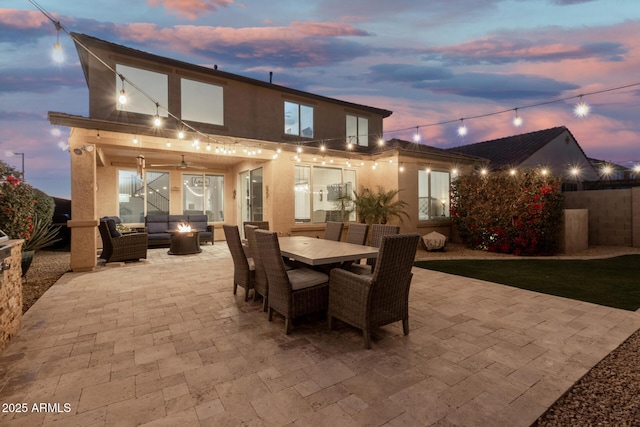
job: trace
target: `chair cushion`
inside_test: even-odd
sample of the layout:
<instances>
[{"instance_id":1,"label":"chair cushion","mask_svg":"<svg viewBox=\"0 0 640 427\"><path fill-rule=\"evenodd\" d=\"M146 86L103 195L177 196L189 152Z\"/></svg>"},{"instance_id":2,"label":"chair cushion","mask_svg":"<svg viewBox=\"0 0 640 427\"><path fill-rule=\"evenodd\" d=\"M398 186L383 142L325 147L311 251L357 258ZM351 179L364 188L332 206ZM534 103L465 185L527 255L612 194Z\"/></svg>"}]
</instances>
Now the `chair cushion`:
<instances>
[{"instance_id":1,"label":"chair cushion","mask_svg":"<svg viewBox=\"0 0 640 427\"><path fill-rule=\"evenodd\" d=\"M190 214L192 215L188 215L188 221L192 228L195 228L196 230L203 231L207 229L207 216L203 214L198 215L196 214Z\"/></svg>"},{"instance_id":2,"label":"chair cushion","mask_svg":"<svg viewBox=\"0 0 640 427\"><path fill-rule=\"evenodd\" d=\"M109 233L113 239L114 238L120 237L123 235L117 230L115 221L110 218L106 220L107 228L108 226Z\"/></svg>"},{"instance_id":3,"label":"chair cushion","mask_svg":"<svg viewBox=\"0 0 640 427\"><path fill-rule=\"evenodd\" d=\"M255 262L253 258L252 257L248 257L247 260L249 267L250 270L255 271Z\"/></svg>"},{"instance_id":4,"label":"chair cushion","mask_svg":"<svg viewBox=\"0 0 640 427\"><path fill-rule=\"evenodd\" d=\"M348 267L348 270L359 275L372 275L372 270L371 265L365 264L353 264Z\"/></svg>"},{"instance_id":5,"label":"chair cushion","mask_svg":"<svg viewBox=\"0 0 640 427\"><path fill-rule=\"evenodd\" d=\"M293 290L298 290L314 286L328 282L329 278L327 274L307 268L300 268L287 271L287 274Z\"/></svg>"}]
</instances>

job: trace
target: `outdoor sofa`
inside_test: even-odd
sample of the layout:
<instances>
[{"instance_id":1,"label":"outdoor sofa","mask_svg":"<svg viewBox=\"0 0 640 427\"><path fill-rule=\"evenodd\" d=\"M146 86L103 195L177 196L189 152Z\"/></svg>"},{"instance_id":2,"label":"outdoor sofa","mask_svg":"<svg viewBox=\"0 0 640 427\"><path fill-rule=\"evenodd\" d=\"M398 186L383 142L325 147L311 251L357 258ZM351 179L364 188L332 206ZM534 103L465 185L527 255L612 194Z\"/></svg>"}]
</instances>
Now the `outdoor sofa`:
<instances>
[{"instance_id":1,"label":"outdoor sofa","mask_svg":"<svg viewBox=\"0 0 640 427\"><path fill-rule=\"evenodd\" d=\"M148 247L170 246L170 239L171 235L170 231L177 231L179 224L187 224L199 232L199 239L200 243L205 243L209 240L213 245L213 226L207 224L207 215L203 214L179 215L155 214L150 214L145 217L145 226L148 237Z\"/></svg>"}]
</instances>

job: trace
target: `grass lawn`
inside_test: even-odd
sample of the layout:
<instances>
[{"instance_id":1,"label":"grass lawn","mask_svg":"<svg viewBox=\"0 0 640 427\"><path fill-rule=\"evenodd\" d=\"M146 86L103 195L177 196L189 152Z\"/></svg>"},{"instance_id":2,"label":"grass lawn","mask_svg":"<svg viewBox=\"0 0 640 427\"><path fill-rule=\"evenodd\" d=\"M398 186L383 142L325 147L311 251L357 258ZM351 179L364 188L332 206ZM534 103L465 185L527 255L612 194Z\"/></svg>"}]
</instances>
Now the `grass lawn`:
<instances>
[{"instance_id":1,"label":"grass lawn","mask_svg":"<svg viewBox=\"0 0 640 427\"><path fill-rule=\"evenodd\" d=\"M622 309L636 311L640 306L640 255L628 255L613 258L593 260L554 260L532 259L492 260L451 260L419 261L414 264L418 267L488 281L548 294L570 298Z\"/></svg>"}]
</instances>

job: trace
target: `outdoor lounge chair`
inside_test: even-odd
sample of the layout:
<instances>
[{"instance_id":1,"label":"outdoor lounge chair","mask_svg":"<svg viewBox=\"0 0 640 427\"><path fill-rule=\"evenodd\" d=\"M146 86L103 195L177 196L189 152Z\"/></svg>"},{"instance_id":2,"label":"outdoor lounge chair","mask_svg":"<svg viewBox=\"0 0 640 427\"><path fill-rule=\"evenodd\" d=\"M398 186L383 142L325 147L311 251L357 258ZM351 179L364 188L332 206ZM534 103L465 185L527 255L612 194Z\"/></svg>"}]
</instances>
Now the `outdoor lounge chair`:
<instances>
[{"instance_id":1,"label":"outdoor lounge chair","mask_svg":"<svg viewBox=\"0 0 640 427\"><path fill-rule=\"evenodd\" d=\"M237 287L240 286L245 289L245 301L248 300L250 290L254 288L255 282L255 268L253 258L247 258L243 249L239 234L239 230L237 226L224 224L223 228L228 247L234 263L233 294L237 294Z\"/></svg>"},{"instance_id":2,"label":"outdoor lounge chair","mask_svg":"<svg viewBox=\"0 0 640 427\"><path fill-rule=\"evenodd\" d=\"M398 321L403 321L403 331L406 336L409 332L408 315L408 301L409 291L412 275L411 271L420 237L416 234L403 234L399 235L387 235L382 238L378 260L372 275L361 275L342 269L332 269L330 277L329 304L328 309L328 321L329 331L333 326L333 318L338 319L363 330L364 347L370 349L370 332L374 328Z\"/></svg>"},{"instance_id":3,"label":"outdoor lounge chair","mask_svg":"<svg viewBox=\"0 0 640 427\"><path fill-rule=\"evenodd\" d=\"M292 320L300 316L326 310L328 302L329 279L326 274L307 268L300 268L286 271L280 250L277 233L263 230L255 230L256 240L260 258L263 264L268 281L268 320L272 321L274 310L285 317L285 333L289 334L292 327Z\"/></svg>"},{"instance_id":4,"label":"outdoor lounge chair","mask_svg":"<svg viewBox=\"0 0 640 427\"><path fill-rule=\"evenodd\" d=\"M114 262L136 260L147 258L147 233L141 233L121 234L116 228L116 222L112 217L100 219L99 230L103 249L99 257L107 262Z\"/></svg>"}]
</instances>

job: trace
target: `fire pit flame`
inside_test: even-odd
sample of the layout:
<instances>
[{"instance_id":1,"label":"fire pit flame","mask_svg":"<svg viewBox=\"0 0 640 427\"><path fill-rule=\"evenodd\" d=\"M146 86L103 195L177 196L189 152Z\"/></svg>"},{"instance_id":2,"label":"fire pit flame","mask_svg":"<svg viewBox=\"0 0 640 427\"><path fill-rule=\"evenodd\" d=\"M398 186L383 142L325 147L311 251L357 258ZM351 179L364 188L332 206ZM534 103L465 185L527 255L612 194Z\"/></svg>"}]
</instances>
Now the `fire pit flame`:
<instances>
[{"instance_id":1,"label":"fire pit flame","mask_svg":"<svg viewBox=\"0 0 640 427\"><path fill-rule=\"evenodd\" d=\"M181 223L179 224L178 225L178 231L181 232L191 232L191 227L189 224Z\"/></svg>"}]
</instances>

